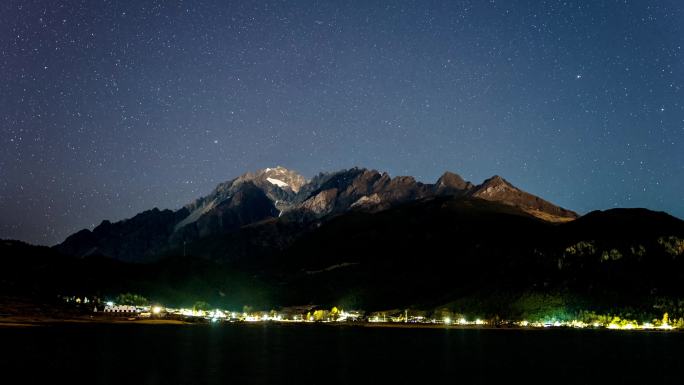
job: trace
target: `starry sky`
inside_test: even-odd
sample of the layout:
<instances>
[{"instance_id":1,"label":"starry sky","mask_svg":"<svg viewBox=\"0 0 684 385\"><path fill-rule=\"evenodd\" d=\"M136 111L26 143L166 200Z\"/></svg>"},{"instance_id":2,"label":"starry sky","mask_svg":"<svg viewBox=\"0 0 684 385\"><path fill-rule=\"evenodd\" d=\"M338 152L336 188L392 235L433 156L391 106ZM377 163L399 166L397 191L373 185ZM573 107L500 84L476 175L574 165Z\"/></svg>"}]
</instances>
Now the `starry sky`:
<instances>
[{"instance_id":1,"label":"starry sky","mask_svg":"<svg viewBox=\"0 0 684 385\"><path fill-rule=\"evenodd\" d=\"M319 172L361 166L432 182L449 169L476 183L497 173L523 189L580 213L615 207L646 207L684 217L684 8L680 0L640 1L318 1L2 0L0 10L0 237L51 245L82 228L92 228L104 219L119 220L153 207L176 209L211 190L216 184L246 172L280 164L310 177Z\"/></svg>"}]
</instances>

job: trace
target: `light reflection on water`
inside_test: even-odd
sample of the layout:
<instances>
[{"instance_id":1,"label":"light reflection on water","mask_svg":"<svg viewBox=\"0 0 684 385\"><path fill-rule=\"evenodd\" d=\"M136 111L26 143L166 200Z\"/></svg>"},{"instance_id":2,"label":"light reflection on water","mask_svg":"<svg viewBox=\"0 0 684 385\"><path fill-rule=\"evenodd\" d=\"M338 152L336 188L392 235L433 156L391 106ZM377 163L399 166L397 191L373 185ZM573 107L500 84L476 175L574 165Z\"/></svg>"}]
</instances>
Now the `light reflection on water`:
<instances>
[{"instance_id":1,"label":"light reflection on water","mask_svg":"<svg viewBox=\"0 0 684 385\"><path fill-rule=\"evenodd\" d=\"M679 355L684 347L684 333L620 333L592 330L507 330L401 329L312 325L59 325L25 329L0 329L3 355L0 367L6 372L23 370L29 383L42 378L53 382L59 378L83 379L95 384L137 384L318 383L325 384L375 381L379 383L439 380L450 382L484 383L521 379L533 383L550 380L554 384L608 381L612 383L661 382L678 383Z\"/></svg>"}]
</instances>

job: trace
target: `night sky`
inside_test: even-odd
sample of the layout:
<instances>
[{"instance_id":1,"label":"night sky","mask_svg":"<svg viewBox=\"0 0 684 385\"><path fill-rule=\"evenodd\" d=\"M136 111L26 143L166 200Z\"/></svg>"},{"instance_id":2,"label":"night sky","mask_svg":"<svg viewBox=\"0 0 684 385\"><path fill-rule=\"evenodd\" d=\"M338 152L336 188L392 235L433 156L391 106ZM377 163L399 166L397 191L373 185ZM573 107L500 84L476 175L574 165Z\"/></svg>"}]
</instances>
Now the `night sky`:
<instances>
[{"instance_id":1,"label":"night sky","mask_svg":"<svg viewBox=\"0 0 684 385\"><path fill-rule=\"evenodd\" d=\"M72 232L99 224L104 219L119 220L153 207L176 209L211 190L218 183L257 169L280 164L310 177L319 172L361 166L431 182L448 169L476 183L497 173L519 187L580 213L615 207L646 207L684 217L684 10L682 1L387 1L272 1L1 1L0 10L0 237L54 245Z\"/></svg>"}]
</instances>

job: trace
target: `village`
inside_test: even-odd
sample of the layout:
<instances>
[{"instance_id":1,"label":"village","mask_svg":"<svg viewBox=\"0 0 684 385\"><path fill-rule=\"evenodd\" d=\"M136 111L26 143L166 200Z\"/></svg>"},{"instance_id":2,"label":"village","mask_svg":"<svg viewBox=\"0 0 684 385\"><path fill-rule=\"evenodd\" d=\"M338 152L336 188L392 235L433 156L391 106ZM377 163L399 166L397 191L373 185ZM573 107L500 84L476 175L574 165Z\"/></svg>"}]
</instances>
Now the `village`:
<instances>
[{"instance_id":1,"label":"village","mask_svg":"<svg viewBox=\"0 0 684 385\"><path fill-rule=\"evenodd\" d=\"M661 319L650 322L640 322L602 315L592 322L577 320L562 320L550 318L546 320L489 320L477 318L468 318L464 315L443 310L430 313L425 311L413 310L392 310L371 312L367 313L362 310L346 310L335 307L326 309L311 305L304 306L284 307L279 310L255 311L246 306L240 311L229 310L217 308L212 309L205 303L199 302L191 308L181 308L167 307L160 304L146 305L119 304L112 301L101 302L95 298L63 297L65 301L82 309L92 309L92 316L98 319L126 320L130 321L143 320L172 320L193 323L326 323L378 326L402 326L460 328L523 328L538 329L555 328L629 330L649 330L668 331L684 329L684 320L670 320L666 312Z\"/></svg>"}]
</instances>

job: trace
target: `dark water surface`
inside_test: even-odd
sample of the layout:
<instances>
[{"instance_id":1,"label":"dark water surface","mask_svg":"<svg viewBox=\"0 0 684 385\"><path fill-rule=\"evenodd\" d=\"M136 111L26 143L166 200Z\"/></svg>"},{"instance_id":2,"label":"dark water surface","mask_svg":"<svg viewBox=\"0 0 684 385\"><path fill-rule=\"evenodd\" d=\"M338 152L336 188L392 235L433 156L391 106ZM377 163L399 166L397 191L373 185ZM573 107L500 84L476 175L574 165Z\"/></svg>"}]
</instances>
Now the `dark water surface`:
<instances>
[{"instance_id":1,"label":"dark water surface","mask_svg":"<svg viewBox=\"0 0 684 385\"><path fill-rule=\"evenodd\" d=\"M331 326L325 325L102 325L89 324L0 329L2 352L0 367L5 374L20 374L23 380L15 383L53 383L65 379L75 383L112 384L219 384L252 383L261 384L284 383L311 384L365 383L385 384L416 383L501 383L544 384L649 383L684 384L684 333L599 331L595 330L501 330L405 329Z\"/></svg>"}]
</instances>

